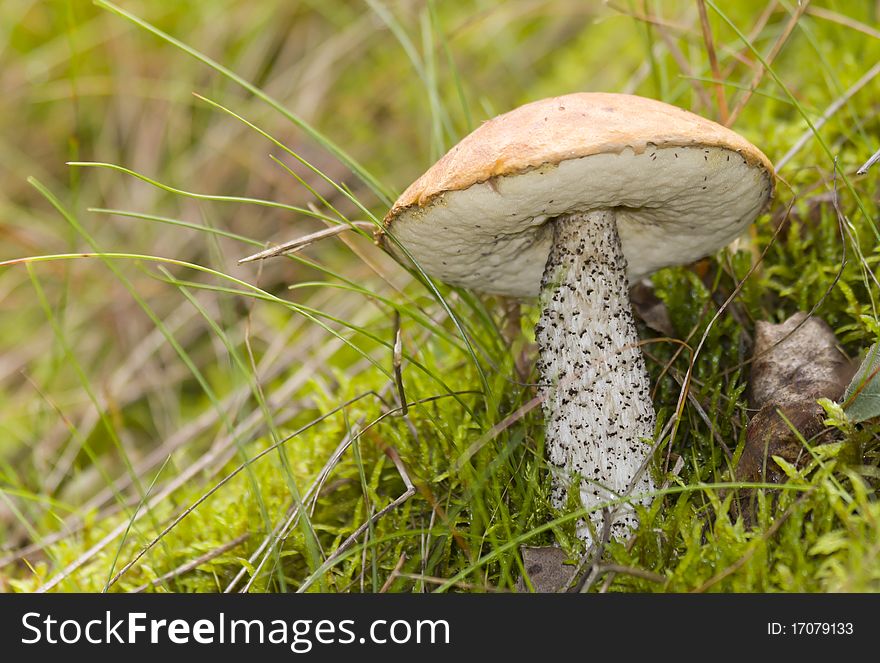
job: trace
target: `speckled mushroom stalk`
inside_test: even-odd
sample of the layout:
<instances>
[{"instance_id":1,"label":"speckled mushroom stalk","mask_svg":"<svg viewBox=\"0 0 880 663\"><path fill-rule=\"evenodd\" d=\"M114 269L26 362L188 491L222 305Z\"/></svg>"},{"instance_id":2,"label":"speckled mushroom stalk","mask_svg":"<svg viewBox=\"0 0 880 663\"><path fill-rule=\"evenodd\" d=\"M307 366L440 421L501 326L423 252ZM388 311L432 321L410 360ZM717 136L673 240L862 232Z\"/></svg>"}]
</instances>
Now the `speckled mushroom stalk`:
<instances>
[{"instance_id":1,"label":"speckled mushroom stalk","mask_svg":"<svg viewBox=\"0 0 880 663\"><path fill-rule=\"evenodd\" d=\"M601 537L607 516L611 538L621 539L638 523L632 502L624 502L607 509L596 508L631 495L633 502L648 503L653 484L650 474L643 466L651 450L650 442L654 432L655 415L650 397L649 383L628 298L627 266L618 234L615 213L608 209L558 217L552 224L553 240L541 283L540 300L542 311L536 330L539 353L540 393L546 420L546 448L553 471L552 501L557 508L565 507L572 484L579 483L580 502L589 510L594 529ZM582 520L578 525L578 536L590 543L594 539L589 526Z\"/></svg>"}]
</instances>

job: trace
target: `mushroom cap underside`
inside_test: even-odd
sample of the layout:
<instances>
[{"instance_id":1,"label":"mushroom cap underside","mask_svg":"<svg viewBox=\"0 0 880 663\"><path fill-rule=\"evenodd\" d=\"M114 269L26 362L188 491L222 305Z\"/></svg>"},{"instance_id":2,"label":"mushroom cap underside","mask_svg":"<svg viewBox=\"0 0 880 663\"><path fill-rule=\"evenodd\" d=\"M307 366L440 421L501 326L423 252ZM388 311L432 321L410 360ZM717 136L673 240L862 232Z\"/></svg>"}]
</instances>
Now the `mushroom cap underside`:
<instances>
[{"instance_id":1,"label":"mushroom cap underside","mask_svg":"<svg viewBox=\"0 0 880 663\"><path fill-rule=\"evenodd\" d=\"M488 121L464 139L405 191L386 217L383 241L391 251L403 259L398 241L428 274L452 284L492 293L523 297L536 295L552 238L548 222L557 216L597 209L614 210L631 281L666 266L691 262L729 243L759 214L773 194L773 168L762 153L737 134L713 122L668 104L636 96L601 93L581 93L534 102Z\"/></svg>"}]
</instances>

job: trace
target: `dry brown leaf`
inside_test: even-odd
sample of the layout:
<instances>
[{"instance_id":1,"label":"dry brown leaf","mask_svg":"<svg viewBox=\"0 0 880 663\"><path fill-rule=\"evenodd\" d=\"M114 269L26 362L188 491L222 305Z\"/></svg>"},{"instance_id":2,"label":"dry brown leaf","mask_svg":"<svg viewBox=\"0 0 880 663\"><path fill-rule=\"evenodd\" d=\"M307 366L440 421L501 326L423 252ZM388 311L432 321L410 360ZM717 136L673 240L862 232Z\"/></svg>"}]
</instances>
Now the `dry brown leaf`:
<instances>
[{"instance_id":1,"label":"dry brown leaf","mask_svg":"<svg viewBox=\"0 0 880 663\"><path fill-rule=\"evenodd\" d=\"M748 424L746 445L736 469L736 479L743 481L781 482L785 478L772 459L775 454L796 465L809 457L799 437L817 444L833 441L833 432L825 430L823 409L816 401L820 398L839 399L856 369L839 349L837 339L829 326L819 318L799 312L780 324L758 322L756 326L754 356L749 388L751 408L758 410Z\"/></svg>"},{"instance_id":2,"label":"dry brown leaf","mask_svg":"<svg viewBox=\"0 0 880 663\"><path fill-rule=\"evenodd\" d=\"M526 573L536 593L555 593L567 587L572 578L574 566L564 563L569 559L567 554L560 548L553 546L536 547L522 546L521 552ZM524 579L519 579L516 588L518 592L526 592L530 591Z\"/></svg>"},{"instance_id":3,"label":"dry brown leaf","mask_svg":"<svg viewBox=\"0 0 880 663\"><path fill-rule=\"evenodd\" d=\"M634 284L629 293L631 303L634 313L651 329L669 337L676 337L668 310L664 302L655 294L653 286L649 280L644 279Z\"/></svg>"},{"instance_id":4,"label":"dry brown leaf","mask_svg":"<svg viewBox=\"0 0 880 663\"><path fill-rule=\"evenodd\" d=\"M749 387L750 403L753 408L759 409L769 404L782 404L826 397L835 400L839 398L853 375L855 368L846 356L838 349L838 342L831 328L820 318L798 312L779 325L760 321L756 324L755 335L754 357Z\"/></svg>"}]
</instances>

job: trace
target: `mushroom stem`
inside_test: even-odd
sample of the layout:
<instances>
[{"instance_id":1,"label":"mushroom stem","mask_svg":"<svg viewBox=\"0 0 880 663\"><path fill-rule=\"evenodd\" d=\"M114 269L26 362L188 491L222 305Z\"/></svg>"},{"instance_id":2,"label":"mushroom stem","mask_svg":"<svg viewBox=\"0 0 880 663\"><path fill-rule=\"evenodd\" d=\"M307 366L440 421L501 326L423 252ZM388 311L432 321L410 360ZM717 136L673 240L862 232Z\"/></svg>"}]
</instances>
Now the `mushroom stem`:
<instances>
[{"instance_id":1,"label":"mushroom stem","mask_svg":"<svg viewBox=\"0 0 880 663\"><path fill-rule=\"evenodd\" d=\"M540 296L542 311L535 333L539 349L540 392L546 421L546 446L553 475L552 502L560 510L567 505L569 488L578 481L581 504L588 509L632 494L631 502L648 503L651 499L643 497L654 489L648 470L639 472L651 450L649 442L654 436L655 415L650 398L649 379L639 345L628 295L627 266L618 234L615 213L609 209L559 216L553 223L553 241L542 278ZM612 508L595 510L589 515L596 532L601 538L608 517L611 537L623 539L638 522L632 503L623 503ZM579 520L577 535L588 543L594 541L588 523Z\"/></svg>"}]
</instances>

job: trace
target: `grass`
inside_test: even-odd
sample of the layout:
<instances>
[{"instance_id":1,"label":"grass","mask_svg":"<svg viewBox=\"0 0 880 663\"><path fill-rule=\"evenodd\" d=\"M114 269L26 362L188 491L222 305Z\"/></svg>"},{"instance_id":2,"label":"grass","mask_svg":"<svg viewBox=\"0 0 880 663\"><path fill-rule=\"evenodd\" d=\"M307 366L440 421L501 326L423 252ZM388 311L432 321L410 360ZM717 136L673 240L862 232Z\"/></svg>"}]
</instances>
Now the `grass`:
<instances>
[{"instance_id":1,"label":"grass","mask_svg":"<svg viewBox=\"0 0 880 663\"><path fill-rule=\"evenodd\" d=\"M663 270L651 278L676 332L672 340L640 324L658 416L655 474L663 488L629 544L610 543L592 566L586 591L872 591L880 589L879 425L829 416L840 442L814 446L804 439L806 464L784 467L786 484L752 486L733 482L732 468L744 446L752 335L756 320L781 321L797 311L812 311L832 325L844 351L855 359L880 337L876 169L855 173L877 149L880 39L875 2L570 2L562 0L443 2L106 2L9 0L0 5L0 183L0 591L512 591L523 571L519 546L560 543L576 564L583 552L573 534L577 511L558 513L549 506L541 410L517 366L533 364L534 303L525 303L518 321L505 302L449 287L403 269L375 246L359 221L377 222L402 188L480 121L531 99L578 90L630 91L674 103L731 125L782 166L775 203L745 238L697 265ZM237 260L262 248L339 223L351 228L289 257L242 265ZM756 511L748 525L734 507L737 491L755 487Z\"/></svg>"}]
</instances>

